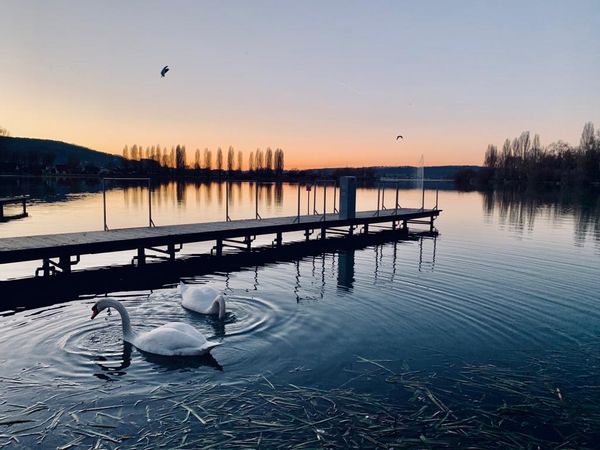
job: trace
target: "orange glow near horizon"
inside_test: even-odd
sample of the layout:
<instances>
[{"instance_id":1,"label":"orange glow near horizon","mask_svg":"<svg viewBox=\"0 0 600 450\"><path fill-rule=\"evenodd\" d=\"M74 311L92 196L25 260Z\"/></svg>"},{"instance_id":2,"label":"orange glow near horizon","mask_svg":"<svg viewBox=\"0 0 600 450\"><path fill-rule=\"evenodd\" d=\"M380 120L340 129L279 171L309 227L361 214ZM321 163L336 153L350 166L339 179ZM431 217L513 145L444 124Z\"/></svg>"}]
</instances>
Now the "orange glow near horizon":
<instances>
[{"instance_id":1,"label":"orange glow near horizon","mask_svg":"<svg viewBox=\"0 0 600 450\"><path fill-rule=\"evenodd\" d=\"M122 155L123 148L126 144L130 148L135 144L144 148L159 145L170 150L172 146L185 145L188 165L193 165L196 147L200 150L202 156L205 148L212 150L214 163L217 148L221 147L225 158L229 145L233 146L236 152L235 162L237 166L237 151L243 151L243 168L247 170L249 154L259 148L264 152L267 147L284 149L285 158L285 169L334 168L380 166L414 166L418 164L420 157L424 155L426 166L452 165L482 165L483 151L474 150L471 155L462 153L457 149L439 154L427 145L418 145L407 140L389 143L380 142L369 148L369 144L361 142L341 144L332 140L330 143L318 142L291 142L288 146L276 145L267 145L254 147L237 143L236 144L191 145L181 140L172 144L165 144L159 139L149 142L145 140L131 141L121 145L104 139L75 135L76 139L57 135L19 135L12 133L14 137L22 137L57 140L116 155ZM435 153L436 159L428 158Z\"/></svg>"}]
</instances>

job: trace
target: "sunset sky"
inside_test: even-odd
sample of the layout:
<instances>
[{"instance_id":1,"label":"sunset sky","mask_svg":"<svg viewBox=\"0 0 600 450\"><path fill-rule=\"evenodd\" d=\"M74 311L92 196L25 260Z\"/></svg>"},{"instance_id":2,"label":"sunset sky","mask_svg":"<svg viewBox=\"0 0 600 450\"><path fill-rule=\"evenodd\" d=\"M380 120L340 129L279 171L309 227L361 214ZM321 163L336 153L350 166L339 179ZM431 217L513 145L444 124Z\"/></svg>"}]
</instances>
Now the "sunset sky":
<instances>
[{"instance_id":1,"label":"sunset sky","mask_svg":"<svg viewBox=\"0 0 600 450\"><path fill-rule=\"evenodd\" d=\"M600 1L275 1L43 1L3 0L0 6L0 125L16 136L57 139L120 155L124 145L186 145L189 160L196 149L234 146L246 156L257 148L281 147L285 152L287 168L378 165L413 165L423 153L427 164L481 164L487 143L499 144L525 130L540 134L543 145L561 139L577 145L585 121L600 126ZM160 71L167 64L172 70L161 80ZM406 138L396 142L397 133Z\"/></svg>"}]
</instances>

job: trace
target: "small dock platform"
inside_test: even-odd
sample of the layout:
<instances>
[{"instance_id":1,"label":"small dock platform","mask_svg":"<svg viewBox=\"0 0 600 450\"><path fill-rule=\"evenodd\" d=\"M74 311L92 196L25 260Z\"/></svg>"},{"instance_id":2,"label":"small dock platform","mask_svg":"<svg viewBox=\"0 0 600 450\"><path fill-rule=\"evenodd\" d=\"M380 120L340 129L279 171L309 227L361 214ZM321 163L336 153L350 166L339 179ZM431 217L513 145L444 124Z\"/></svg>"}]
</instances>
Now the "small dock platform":
<instances>
[{"instance_id":1,"label":"small dock platform","mask_svg":"<svg viewBox=\"0 0 600 450\"><path fill-rule=\"evenodd\" d=\"M211 254L221 256L224 248L228 247L252 252L252 243L258 235L274 235L273 246L278 247L283 244L283 233L303 232L307 241L314 233L317 239L325 239L329 236L340 235L351 237L355 234L367 234L384 227L390 230L408 231L408 223L425 224L433 232L434 221L440 213L439 209L396 208L357 212L353 218L343 218L338 214L304 215L259 219L238 220L165 226L31 236L0 239L0 264L41 260L43 265L36 270L36 277L70 273L72 266L78 263L81 255L129 251L137 252L132 262L139 266L145 265L147 258L158 257L173 261L184 244L215 241Z\"/></svg>"},{"instance_id":2,"label":"small dock platform","mask_svg":"<svg viewBox=\"0 0 600 450\"><path fill-rule=\"evenodd\" d=\"M0 222L5 222L11 220L23 218L28 216L27 209L27 202L29 199L29 195L21 195L23 196L0 197ZM8 216L5 215L4 210L4 206L10 204L22 204L22 213Z\"/></svg>"}]
</instances>

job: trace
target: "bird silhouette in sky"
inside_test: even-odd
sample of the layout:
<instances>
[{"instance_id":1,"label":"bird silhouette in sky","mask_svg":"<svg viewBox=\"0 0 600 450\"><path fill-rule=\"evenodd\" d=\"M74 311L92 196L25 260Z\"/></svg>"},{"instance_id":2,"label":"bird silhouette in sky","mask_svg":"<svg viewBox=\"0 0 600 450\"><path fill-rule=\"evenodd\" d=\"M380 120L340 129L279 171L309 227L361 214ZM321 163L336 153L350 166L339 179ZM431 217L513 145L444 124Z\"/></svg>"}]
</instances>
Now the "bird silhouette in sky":
<instances>
[{"instance_id":1,"label":"bird silhouette in sky","mask_svg":"<svg viewBox=\"0 0 600 450\"><path fill-rule=\"evenodd\" d=\"M403 140L403 136L402 135L398 135L396 139L397 140L400 138L402 138Z\"/></svg>"},{"instance_id":2,"label":"bird silhouette in sky","mask_svg":"<svg viewBox=\"0 0 600 450\"><path fill-rule=\"evenodd\" d=\"M161 77L165 77L166 73L169 71L169 67L168 66L164 66L162 70L161 71Z\"/></svg>"}]
</instances>

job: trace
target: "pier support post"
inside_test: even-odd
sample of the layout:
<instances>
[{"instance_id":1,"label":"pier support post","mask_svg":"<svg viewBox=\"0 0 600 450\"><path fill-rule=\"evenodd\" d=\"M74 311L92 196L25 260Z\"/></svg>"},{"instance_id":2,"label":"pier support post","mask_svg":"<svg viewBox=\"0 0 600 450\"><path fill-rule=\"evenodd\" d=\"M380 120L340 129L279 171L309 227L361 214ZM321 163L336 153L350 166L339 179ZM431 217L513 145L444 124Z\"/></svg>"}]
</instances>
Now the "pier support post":
<instances>
[{"instance_id":1,"label":"pier support post","mask_svg":"<svg viewBox=\"0 0 600 450\"><path fill-rule=\"evenodd\" d=\"M365 223L363 227L363 233L364 235L368 235L369 229L369 224L367 223Z\"/></svg>"},{"instance_id":2,"label":"pier support post","mask_svg":"<svg viewBox=\"0 0 600 450\"><path fill-rule=\"evenodd\" d=\"M432 215L430 219L430 232L433 232L434 230L434 216Z\"/></svg>"},{"instance_id":3,"label":"pier support post","mask_svg":"<svg viewBox=\"0 0 600 450\"><path fill-rule=\"evenodd\" d=\"M277 232L276 236L276 240L275 240L277 248L282 246L282 232Z\"/></svg>"},{"instance_id":4,"label":"pier support post","mask_svg":"<svg viewBox=\"0 0 600 450\"><path fill-rule=\"evenodd\" d=\"M250 236L245 236L244 241L246 245L246 251L249 252L251 251L251 244L252 240Z\"/></svg>"},{"instance_id":5,"label":"pier support post","mask_svg":"<svg viewBox=\"0 0 600 450\"><path fill-rule=\"evenodd\" d=\"M305 229L304 236L305 234L305 240L308 241L310 237L310 233L311 234L309 229Z\"/></svg>"},{"instance_id":6,"label":"pier support post","mask_svg":"<svg viewBox=\"0 0 600 450\"><path fill-rule=\"evenodd\" d=\"M320 238L323 240L327 239L326 238L326 228L324 227L321 228L321 233Z\"/></svg>"},{"instance_id":7,"label":"pier support post","mask_svg":"<svg viewBox=\"0 0 600 450\"><path fill-rule=\"evenodd\" d=\"M356 217L356 177L350 176L340 177L340 185L339 208L339 217L342 219L350 219Z\"/></svg>"},{"instance_id":8,"label":"pier support post","mask_svg":"<svg viewBox=\"0 0 600 450\"><path fill-rule=\"evenodd\" d=\"M216 256L221 257L222 255L223 247L223 243L222 239L217 239L216 244Z\"/></svg>"},{"instance_id":9,"label":"pier support post","mask_svg":"<svg viewBox=\"0 0 600 450\"><path fill-rule=\"evenodd\" d=\"M175 260L175 245L173 244L168 244L167 250L168 252L170 262Z\"/></svg>"},{"instance_id":10,"label":"pier support post","mask_svg":"<svg viewBox=\"0 0 600 450\"><path fill-rule=\"evenodd\" d=\"M408 227L406 219L405 221L404 219L403 224L402 230L405 232L409 231L408 230Z\"/></svg>"},{"instance_id":11,"label":"pier support post","mask_svg":"<svg viewBox=\"0 0 600 450\"><path fill-rule=\"evenodd\" d=\"M70 256L68 255L61 255L59 258L58 266L63 274L70 274L71 272L71 265Z\"/></svg>"},{"instance_id":12,"label":"pier support post","mask_svg":"<svg viewBox=\"0 0 600 450\"><path fill-rule=\"evenodd\" d=\"M145 249L142 247L137 249L137 266L140 267L144 266L146 262Z\"/></svg>"},{"instance_id":13,"label":"pier support post","mask_svg":"<svg viewBox=\"0 0 600 450\"><path fill-rule=\"evenodd\" d=\"M51 271L50 260L49 258L45 258L43 259L42 268L42 272L44 277L45 277L49 276Z\"/></svg>"}]
</instances>

